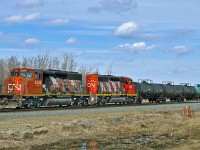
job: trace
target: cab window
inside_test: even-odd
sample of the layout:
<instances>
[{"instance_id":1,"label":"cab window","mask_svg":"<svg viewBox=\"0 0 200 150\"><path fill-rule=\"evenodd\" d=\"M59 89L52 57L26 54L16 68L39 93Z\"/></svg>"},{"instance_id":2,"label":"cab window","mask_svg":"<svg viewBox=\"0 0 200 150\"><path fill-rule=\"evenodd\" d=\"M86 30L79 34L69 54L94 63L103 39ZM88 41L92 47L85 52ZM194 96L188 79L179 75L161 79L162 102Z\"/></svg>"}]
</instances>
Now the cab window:
<instances>
[{"instance_id":1,"label":"cab window","mask_svg":"<svg viewBox=\"0 0 200 150\"><path fill-rule=\"evenodd\" d=\"M126 82L127 85L129 83L127 79Z\"/></svg>"},{"instance_id":2,"label":"cab window","mask_svg":"<svg viewBox=\"0 0 200 150\"><path fill-rule=\"evenodd\" d=\"M27 73L23 71L24 72L20 72L20 76L26 76L27 74Z\"/></svg>"},{"instance_id":3,"label":"cab window","mask_svg":"<svg viewBox=\"0 0 200 150\"><path fill-rule=\"evenodd\" d=\"M11 76L19 76L19 72L11 72Z\"/></svg>"},{"instance_id":4,"label":"cab window","mask_svg":"<svg viewBox=\"0 0 200 150\"><path fill-rule=\"evenodd\" d=\"M34 78L39 79L41 78L41 75L38 73L36 73L36 77Z\"/></svg>"},{"instance_id":5,"label":"cab window","mask_svg":"<svg viewBox=\"0 0 200 150\"><path fill-rule=\"evenodd\" d=\"M32 78L32 72L28 72L27 75L27 77Z\"/></svg>"}]
</instances>

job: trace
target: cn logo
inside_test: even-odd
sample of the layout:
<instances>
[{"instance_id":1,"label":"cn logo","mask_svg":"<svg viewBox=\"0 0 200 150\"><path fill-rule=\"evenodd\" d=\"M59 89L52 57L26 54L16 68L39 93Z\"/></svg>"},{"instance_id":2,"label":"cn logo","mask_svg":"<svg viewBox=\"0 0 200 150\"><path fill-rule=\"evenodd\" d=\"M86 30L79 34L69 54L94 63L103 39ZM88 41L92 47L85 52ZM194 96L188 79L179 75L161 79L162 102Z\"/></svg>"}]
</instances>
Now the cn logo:
<instances>
[{"instance_id":1,"label":"cn logo","mask_svg":"<svg viewBox=\"0 0 200 150\"><path fill-rule=\"evenodd\" d=\"M87 83L87 87L96 87L96 84L94 83Z\"/></svg>"},{"instance_id":2,"label":"cn logo","mask_svg":"<svg viewBox=\"0 0 200 150\"><path fill-rule=\"evenodd\" d=\"M13 90L15 87L19 92L21 89L21 84L18 84L18 82L15 84L8 84L8 90Z\"/></svg>"}]
</instances>

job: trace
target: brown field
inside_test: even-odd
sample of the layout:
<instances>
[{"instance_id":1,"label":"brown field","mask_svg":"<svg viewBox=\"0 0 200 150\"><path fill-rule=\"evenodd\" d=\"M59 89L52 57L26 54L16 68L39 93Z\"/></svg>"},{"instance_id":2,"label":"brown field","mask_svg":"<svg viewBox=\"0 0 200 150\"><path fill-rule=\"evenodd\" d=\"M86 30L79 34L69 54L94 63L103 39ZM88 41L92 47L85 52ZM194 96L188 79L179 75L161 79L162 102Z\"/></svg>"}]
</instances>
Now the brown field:
<instances>
[{"instance_id":1,"label":"brown field","mask_svg":"<svg viewBox=\"0 0 200 150\"><path fill-rule=\"evenodd\" d=\"M165 149L170 149L174 150L178 149L187 150L191 149L196 150L200 149L200 112L193 112L191 117L183 117L180 110L165 110L163 111L136 111L116 113L86 114L77 116L47 117L38 117L26 119L6 119L0 121L0 149L52 149L50 148L59 149L67 149L81 145L83 142L87 143L91 142L96 143L95 147L102 149L158 149L156 150Z\"/></svg>"}]
</instances>

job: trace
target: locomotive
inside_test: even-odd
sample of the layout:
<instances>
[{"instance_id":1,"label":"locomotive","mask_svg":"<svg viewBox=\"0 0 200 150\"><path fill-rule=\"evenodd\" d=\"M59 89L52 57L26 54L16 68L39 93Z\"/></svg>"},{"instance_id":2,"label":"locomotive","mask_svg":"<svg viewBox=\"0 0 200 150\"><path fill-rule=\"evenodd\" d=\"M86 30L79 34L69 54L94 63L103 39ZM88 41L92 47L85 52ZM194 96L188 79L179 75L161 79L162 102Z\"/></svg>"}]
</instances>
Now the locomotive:
<instances>
[{"instance_id":1,"label":"locomotive","mask_svg":"<svg viewBox=\"0 0 200 150\"><path fill-rule=\"evenodd\" d=\"M58 70L42 69L16 68L13 68L11 72L11 76L6 79L5 82L4 93L0 95L0 104L4 105L3 107L10 105L14 107L33 107L48 106L57 105L61 106L66 105L66 106L71 105L91 105L95 104L118 103L132 103L136 96L132 79L124 77L119 77L103 75L93 74L86 75L86 87L83 86L83 75L77 72L70 72Z\"/></svg>"},{"instance_id":2,"label":"locomotive","mask_svg":"<svg viewBox=\"0 0 200 150\"><path fill-rule=\"evenodd\" d=\"M135 96L136 97L135 91L135 87L131 78L125 77L118 77L110 75L102 75L94 74L90 74L86 76L86 93L91 95L92 101L92 98L94 102L93 103L101 104L112 103L127 103L127 104L131 103L136 102Z\"/></svg>"}]
</instances>

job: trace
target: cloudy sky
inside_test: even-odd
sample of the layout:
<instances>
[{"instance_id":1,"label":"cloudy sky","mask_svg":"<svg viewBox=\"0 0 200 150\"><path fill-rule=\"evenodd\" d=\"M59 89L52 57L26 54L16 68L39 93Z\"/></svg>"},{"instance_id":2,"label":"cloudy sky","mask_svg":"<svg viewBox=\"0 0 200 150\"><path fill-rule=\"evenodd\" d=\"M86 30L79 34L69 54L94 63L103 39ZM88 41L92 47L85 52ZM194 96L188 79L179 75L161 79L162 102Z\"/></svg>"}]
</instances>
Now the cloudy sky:
<instances>
[{"instance_id":1,"label":"cloudy sky","mask_svg":"<svg viewBox=\"0 0 200 150\"><path fill-rule=\"evenodd\" d=\"M0 57L4 58L15 55L21 58L24 56L29 57L47 52L52 55L62 57L61 52L66 51L75 55L79 64L92 64L97 65L102 75L108 66L112 65L114 75L127 76L131 77L136 81L139 79L151 79L155 82L159 83L163 81L173 81L177 84L182 83L200 83L200 58L200 8L200 0L169 0L165 1L157 0L66 0L1 0L0 10Z\"/></svg>"}]
</instances>

